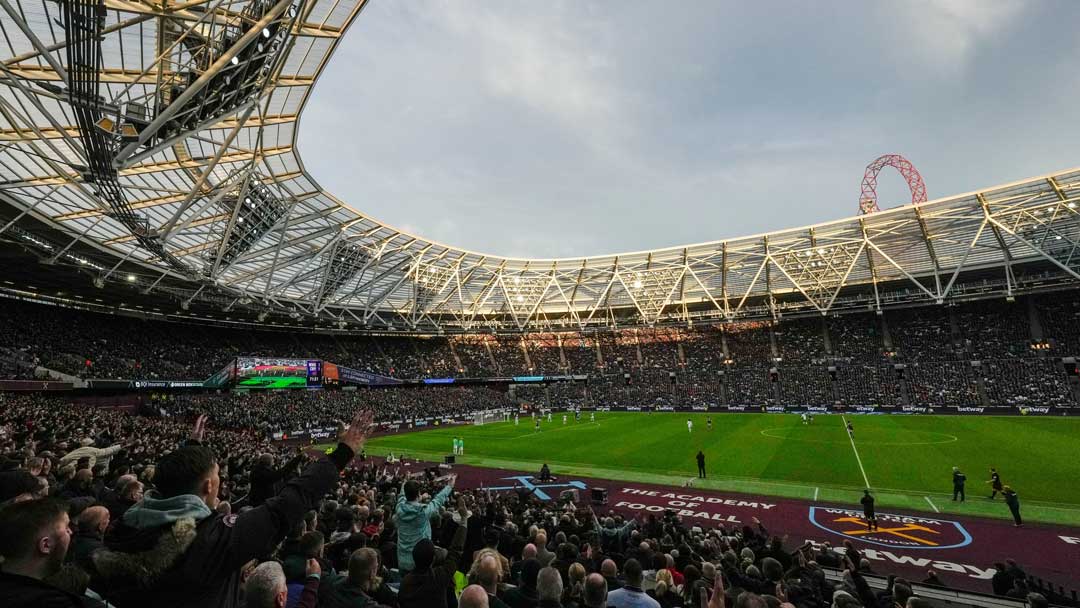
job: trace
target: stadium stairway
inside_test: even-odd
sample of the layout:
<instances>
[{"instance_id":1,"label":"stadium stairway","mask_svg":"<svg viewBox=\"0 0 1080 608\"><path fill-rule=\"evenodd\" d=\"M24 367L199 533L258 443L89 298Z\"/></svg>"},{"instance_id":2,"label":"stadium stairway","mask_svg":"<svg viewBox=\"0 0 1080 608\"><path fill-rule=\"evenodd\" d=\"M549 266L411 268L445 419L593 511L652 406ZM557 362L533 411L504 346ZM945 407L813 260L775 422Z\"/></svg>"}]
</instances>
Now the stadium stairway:
<instances>
[{"instance_id":1,"label":"stadium stairway","mask_svg":"<svg viewBox=\"0 0 1080 608\"><path fill-rule=\"evenodd\" d=\"M1027 608L1029 604L1022 600L995 595L964 591L912 582L911 587L915 595L926 599L938 606L952 606L980 608ZM1029 583L1033 592L1042 593L1049 601L1051 606L1074 607L1080 606L1077 600L1077 590L1071 590L1071 597L1065 595L1065 589L1055 590L1052 584L1030 576ZM887 577L873 574L863 574L867 582L873 590L883 590L887 588ZM844 576L843 571L829 568L822 568L830 582L843 582Z\"/></svg>"}]
</instances>

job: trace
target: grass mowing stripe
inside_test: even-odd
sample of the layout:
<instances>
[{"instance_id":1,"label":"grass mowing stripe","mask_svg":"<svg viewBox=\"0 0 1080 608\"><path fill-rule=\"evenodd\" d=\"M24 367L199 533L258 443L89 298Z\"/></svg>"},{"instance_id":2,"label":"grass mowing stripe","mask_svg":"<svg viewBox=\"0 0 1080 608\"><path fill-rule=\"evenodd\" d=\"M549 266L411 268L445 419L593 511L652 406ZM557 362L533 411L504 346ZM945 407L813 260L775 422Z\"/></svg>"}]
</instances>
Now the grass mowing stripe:
<instances>
[{"instance_id":1,"label":"grass mowing stripe","mask_svg":"<svg viewBox=\"0 0 1080 608\"><path fill-rule=\"evenodd\" d=\"M738 478L711 478L704 480L695 480L695 487L718 491L734 492L762 497L769 496L807 500L812 499L814 487L790 483ZM549 461L553 465L553 471L561 475L575 475L619 482L633 482L680 487L686 478L685 473L665 474L639 469L609 469L587 464L567 464ZM1054 507L1029 502L1024 505L1024 517L1028 521L1080 526L1080 508ZM916 511L928 511L926 496L912 495L903 490L887 491L881 488L875 488L877 505L882 508L900 508ZM947 502L944 513L1008 520L1012 517L1001 509L1001 503L985 503L969 501L959 507ZM821 502L857 505L863 489L855 486L833 486L823 485L818 488ZM473 456L459 459L460 464L480 467L506 469L513 471L527 471L535 468L535 463ZM410 451L407 457L433 461L441 460L441 454ZM389 449L373 447L367 453L381 456Z\"/></svg>"},{"instance_id":2,"label":"grass mowing stripe","mask_svg":"<svg viewBox=\"0 0 1080 608\"><path fill-rule=\"evenodd\" d=\"M450 452L451 436L465 437L467 457L461 459L462 464L525 471L537 471L543 461L566 474L601 479L647 482L678 487L696 472L694 456L699 449L706 454L710 478L707 489L813 500L816 487L819 503L857 505L867 480L859 469L875 471L875 492L880 506L934 512L926 497L944 514L959 514L1008 519L1010 514L1000 501L971 501L959 506L951 502L951 467L959 466L968 473L973 495L990 465L998 467L1004 482L1019 490L1026 520L1080 525L1080 484L1075 484L1075 463L1080 461L1080 442L1065 439L1080 437L1080 418L969 416L858 416L860 439L855 445L858 461L842 456L848 445L828 415L817 416L819 425L800 425L795 415L757 413L713 415L713 430L706 430L705 419L710 414L618 413L597 412L596 426L587 423L547 424L536 434L528 417L516 429L513 422L476 426L430 427L372 438L369 453L388 449L438 462ZM694 418L694 433L686 432L686 418Z\"/></svg>"},{"instance_id":3,"label":"grass mowing stripe","mask_svg":"<svg viewBox=\"0 0 1080 608\"><path fill-rule=\"evenodd\" d=\"M865 484L866 488L870 488L870 484L865 470L854 441L853 437L853 433L847 430L847 424L846 417L842 416L842 421L849 438L851 446L855 455L857 462Z\"/></svg>"}]
</instances>

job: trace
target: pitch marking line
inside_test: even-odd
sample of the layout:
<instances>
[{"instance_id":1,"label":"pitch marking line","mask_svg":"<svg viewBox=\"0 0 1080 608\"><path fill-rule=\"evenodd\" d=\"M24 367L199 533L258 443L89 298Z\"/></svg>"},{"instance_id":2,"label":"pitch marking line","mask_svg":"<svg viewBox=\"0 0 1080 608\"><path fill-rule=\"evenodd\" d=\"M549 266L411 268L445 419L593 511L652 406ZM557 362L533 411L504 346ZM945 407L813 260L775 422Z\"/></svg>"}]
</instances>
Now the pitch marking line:
<instances>
[{"instance_id":1,"label":"pitch marking line","mask_svg":"<svg viewBox=\"0 0 1080 608\"><path fill-rule=\"evenodd\" d=\"M516 461L485 456L481 454L478 462L469 462L468 466L524 471L541 462L573 468L572 474L606 480L656 484L677 487L682 479L686 479L683 472L655 470L642 467L625 466L618 470L599 467L593 463L548 460ZM757 478L729 475L715 475L708 480L731 485L727 487L712 486L705 489L721 492L764 493L769 496L780 498L798 498L795 494L772 494L760 487L777 487L797 489L801 492L809 492L811 486ZM1040 501L1029 501L1024 504L1036 505L1041 509L1059 511L1072 514L1080 512L1080 506ZM919 495L930 498L917 490L879 487L876 491L896 494L907 499L913 499ZM409 457L423 456L426 461L434 462L440 460L444 453L420 449L409 453ZM388 446L374 446L367 448L370 455L383 456L392 449ZM855 491L861 488L836 484L824 486L832 490ZM627 471L641 473L645 477L625 477ZM321 450L333 447L328 444L320 444L315 447ZM947 500L950 494L937 494Z\"/></svg>"},{"instance_id":2,"label":"pitch marking line","mask_svg":"<svg viewBox=\"0 0 1080 608\"><path fill-rule=\"evenodd\" d=\"M814 496L813 500L816 502L818 500L819 492L819 487L815 487L814 492Z\"/></svg>"},{"instance_id":3,"label":"pitch marking line","mask_svg":"<svg viewBox=\"0 0 1080 608\"><path fill-rule=\"evenodd\" d=\"M924 496L925 500L927 501L934 511L936 513L940 513L940 510L936 506L931 500L929 496Z\"/></svg>"},{"instance_id":4,"label":"pitch marking line","mask_svg":"<svg viewBox=\"0 0 1080 608\"><path fill-rule=\"evenodd\" d=\"M842 421L845 433L848 434L851 446L855 455L857 462L865 483L865 488L870 488L870 484L867 477L861 458L854 443L853 434L847 431L847 424L846 417L842 416Z\"/></svg>"},{"instance_id":5,"label":"pitch marking line","mask_svg":"<svg viewBox=\"0 0 1080 608\"><path fill-rule=\"evenodd\" d=\"M944 444L956 442L959 440L956 436L950 434L930 431L919 431L925 435L938 435L945 438L943 441L928 441L920 442L916 441L908 442L901 441L895 442L874 442L875 445L886 446L908 446ZM773 433L775 431L785 431L791 429L788 427L776 427L758 431L762 436L771 438L780 439L787 441L795 441L825 444L832 444L843 443L832 440L805 438Z\"/></svg>"},{"instance_id":6,"label":"pitch marking line","mask_svg":"<svg viewBox=\"0 0 1080 608\"><path fill-rule=\"evenodd\" d=\"M589 422L575 423L574 425L560 426L547 429L545 432L549 434L561 431L583 430L592 427L600 427L600 422ZM534 429L527 433L514 436L509 439L513 440L532 437L535 438L543 434L545 431L542 426L541 431L538 432Z\"/></svg>"}]
</instances>

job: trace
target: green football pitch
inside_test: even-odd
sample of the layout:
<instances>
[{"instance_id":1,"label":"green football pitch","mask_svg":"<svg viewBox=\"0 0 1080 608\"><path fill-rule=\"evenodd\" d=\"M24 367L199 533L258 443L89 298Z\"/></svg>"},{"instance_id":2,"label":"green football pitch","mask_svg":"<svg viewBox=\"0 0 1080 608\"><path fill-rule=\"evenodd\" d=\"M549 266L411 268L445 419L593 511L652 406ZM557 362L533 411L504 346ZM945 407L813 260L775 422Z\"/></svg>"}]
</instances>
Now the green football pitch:
<instances>
[{"instance_id":1,"label":"green football pitch","mask_svg":"<svg viewBox=\"0 0 1080 608\"><path fill-rule=\"evenodd\" d=\"M706 429L706 414L638 413L597 413L595 423L584 412L581 421L563 423L559 412L536 433L531 420L436 428L377 437L368 442L367 452L441 461L451 450L453 436L464 437L465 454L457 461L467 465L534 471L544 462L557 474L680 486L696 474L695 455L699 449L706 455L708 480L694 480L695 487L841 503L855 504L868 483L881 506L995 517L1009 517L1001 498L989 501L989 467L996 466L1004 482L1018 491L1026 520L1080 525L1080 418L977 416L847 416L855 428L854 441L848 438L841 415L818 415L812 424L804 425L797 414L712 414L713 429ZM951 501L951 467L958 466L968 475L966 504ZM693 432L687 431L687 418L693 420Z\"/></svg>"}]
</instances>

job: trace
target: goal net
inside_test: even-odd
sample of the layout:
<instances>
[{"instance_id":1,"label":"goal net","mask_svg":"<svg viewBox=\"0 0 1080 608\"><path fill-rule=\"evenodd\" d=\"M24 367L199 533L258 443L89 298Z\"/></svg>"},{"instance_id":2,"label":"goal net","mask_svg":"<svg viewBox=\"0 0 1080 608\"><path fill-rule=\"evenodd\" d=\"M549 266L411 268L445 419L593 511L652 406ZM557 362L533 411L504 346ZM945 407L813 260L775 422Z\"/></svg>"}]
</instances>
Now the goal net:
<instances>
[{"instance_id":1,"label":"goal net","mask_svg":"<svg viewBox=\"0 0 1080 608\"><path fill-rule=\"evenodd\" d=\"M481 412L474 415L473 424L478 426L490 423L501 421L503 414L500 412Z\"/></svg>"}]
</instances>

